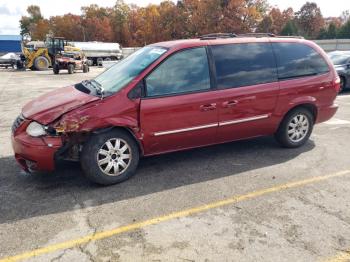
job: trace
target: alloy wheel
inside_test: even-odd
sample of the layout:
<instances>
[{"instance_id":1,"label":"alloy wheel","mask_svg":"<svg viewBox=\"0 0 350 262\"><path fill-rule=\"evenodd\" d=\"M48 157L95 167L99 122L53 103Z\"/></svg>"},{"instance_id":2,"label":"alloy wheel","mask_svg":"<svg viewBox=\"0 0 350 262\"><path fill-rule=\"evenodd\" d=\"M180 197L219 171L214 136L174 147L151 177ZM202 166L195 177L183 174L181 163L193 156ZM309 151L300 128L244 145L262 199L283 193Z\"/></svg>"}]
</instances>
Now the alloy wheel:
<instances>
[{"instance_id":1,"label":"alloy wheel","mask_svg":"<svg viewBox=\"0 0 350 262\"><path fill-rule=\"evenodd\" d=\"M118 138L111 138L103 144L101 148L98 150L97 157L97 162L100 169L104 174L111 176L117 176L122 174L129 166L131 162L132 155L131 148L125 140Z\"/></svg>"},{"instance_id":2,"label":"alloy wheel","mask_svg":"<svg viewBox=\"0 0 350 262\"><path fill-rule=\"evenodd\" d=\"M308 118L303 114L299 114L294 117L291 120L288 125L288 137L292 142L297 143L301 141L306 137L308 133L310 128L310 124Z\"/></svg>"}]
</instances>

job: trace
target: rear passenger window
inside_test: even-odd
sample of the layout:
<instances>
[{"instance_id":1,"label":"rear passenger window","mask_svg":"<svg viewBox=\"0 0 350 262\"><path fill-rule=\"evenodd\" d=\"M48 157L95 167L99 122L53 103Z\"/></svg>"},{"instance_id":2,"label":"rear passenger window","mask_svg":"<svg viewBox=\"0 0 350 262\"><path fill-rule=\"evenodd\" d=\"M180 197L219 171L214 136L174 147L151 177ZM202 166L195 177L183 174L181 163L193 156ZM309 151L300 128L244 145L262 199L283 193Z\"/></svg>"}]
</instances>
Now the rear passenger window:
<instances>
[{"instance_id":1,"label":"rear passenger window","mask_svg":"<svg viewBox=\"0 0 350 262\"><path fill-rule=\"evenodd\" d=\"M177 94L206 90L210 89L210 81L208 61L206 49L203 47L181 51L169 57L146 78L146 82L147 96L151 97L155 96L159 96Z\"/></svg>"},{"instance_id":2,"label":"rear passenger window","mask_svg":"<svg viewBox=\"0 0 350 262\"><path fill-rule=\"evenodd\" d=\"M329 68L327 64L323 58L312 48L306 45L297 43L273 43L273 49L276 55L277 60L278 72L279 80L287 79L306 76L314 75L329 72Z\"/></svg>"},{"instance_id":3,"label":"rear passenger window","mask_svg":"<svg viewBox=\"0 0 350 262\"><path fill-rule=\"evenodd\" d=\"M216 70L218 88L222 89L236 87L246 86L267 83L277 81L276 65L275 60L270 43L248 43L244 44L240 44L220 45L210 46L214 57Z\"/></svg>"}]
</instances>

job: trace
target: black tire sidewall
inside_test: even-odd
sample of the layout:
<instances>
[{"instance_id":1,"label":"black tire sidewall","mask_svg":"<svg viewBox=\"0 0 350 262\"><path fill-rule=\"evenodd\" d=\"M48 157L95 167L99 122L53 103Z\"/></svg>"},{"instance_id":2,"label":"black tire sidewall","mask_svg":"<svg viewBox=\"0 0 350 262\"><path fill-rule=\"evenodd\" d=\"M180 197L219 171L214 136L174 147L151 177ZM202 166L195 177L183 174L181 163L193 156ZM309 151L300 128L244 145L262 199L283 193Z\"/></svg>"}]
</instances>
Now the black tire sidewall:
<instances>
[{"instance_id":1,"label":"black tire sidewall","mask_svg":"<svg viewBox=\"0 0 350 262\"><path fill-rule=\"evenodd\" d=\"M56 63L53 68L54 75L55 74L59 74L59 67Z\"/></svg>"},{"instance_id":2,"label":"black tire sidewall","mask_svg":"<svg viewBox=\"0 0 350 262\"><path fill-rule=\"evenodd\" d=\"M123 130L111 130L103 133L92 135L84 145L83 148L80 160L82 168L84 172L88 179L96 183L104 185L110 185L118 183L128 179L135 174L138 165L139 159L139 151L138 146L134 138L125 131ZM117 176L109 176L103 173L100 169L97 162L97 153L104 143L111 138L120 138L127 142L131 149L132 159L130 164L128 168L121 175Z\"/></svg>"},{"instance_id":3,"label":"black tire sidewall","mask_svg":"<svg viewBox=\"0 0 350 262\"><path fill-rule=\"evenodd\" d=\"M346 84L346 80L342 75L340 78L341 80L339 93L343 92L345 89Z\"/></svg>"},{"instance_id":4,"label":"black tire sidewall","mask_svg":"<svg viewBox=\"0 0 350 262\"><path fill-rule=\"evenodd\" d=\"M304 108L298 108L294 110L293 110L286 115L281 124L275 136L277 141L284 147L291 148L296 148L301 146L305 144L309 138L313 130L314 122L314 117L310 111ZM291 141L288 135L288 126L291 120L298 114L302 114L302 115L306 116L309 122L309 129L307 134L301 141L297 142Z\"/></svg>"},{"instance_id":5,"label":"black tire sidewall","mask_svg":"<svg viewBox=\"0 0 350 262\"><path fill-rule=\"evenodd\" d=\"M74 73L74 65L70 64L68 66L68 73L70 74Z\"/></svg>"}]
</instances>

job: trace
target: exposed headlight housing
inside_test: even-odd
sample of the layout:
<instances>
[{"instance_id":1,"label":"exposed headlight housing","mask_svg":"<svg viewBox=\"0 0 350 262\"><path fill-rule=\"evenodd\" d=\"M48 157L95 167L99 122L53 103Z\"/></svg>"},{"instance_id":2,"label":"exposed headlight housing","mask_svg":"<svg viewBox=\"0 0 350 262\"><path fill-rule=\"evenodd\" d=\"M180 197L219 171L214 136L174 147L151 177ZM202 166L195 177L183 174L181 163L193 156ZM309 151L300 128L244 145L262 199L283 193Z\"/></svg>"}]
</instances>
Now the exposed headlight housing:
<instances>
[{"instance_id":1,"label":"exposed headlight housing","mask_svg":"<svg viewBox=\"0 0 350 262\"><path fill-rule=\"evenodd\" d=\"M28 125L28 126L26 130L27 134L33 137L37 137L41 136L46 135L46 131L44 126L34 121Z\"/></svg>"}]
</instances>

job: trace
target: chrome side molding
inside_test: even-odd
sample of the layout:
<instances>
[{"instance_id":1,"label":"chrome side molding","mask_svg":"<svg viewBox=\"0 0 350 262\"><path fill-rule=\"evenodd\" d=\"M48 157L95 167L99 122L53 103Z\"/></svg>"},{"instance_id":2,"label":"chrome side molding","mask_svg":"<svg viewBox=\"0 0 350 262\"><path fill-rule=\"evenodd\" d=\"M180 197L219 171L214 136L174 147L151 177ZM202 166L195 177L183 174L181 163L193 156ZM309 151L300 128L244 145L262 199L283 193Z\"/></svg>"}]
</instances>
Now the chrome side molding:
<instances>
[{"instance_id":1,"label":"chrome side molding","mask_svg":"<svg viewBox=\"0 0 350 262\"><path fill-rule=\"evenodd\" d=\"M246 118L245 118L234 120L229 121L219 122L219 126L222 126L235 124L247 122L254 121L262 119L265 119L269 117L269 114L266 114L262 115L252 117Z\"/></svg>"},{"instance_id":2,"label":"chrome side molding","mask_svg":"<svg viewBox=\"0 0 350 262\"><path fill-rule=\"evenodd\" d=\"M166 135L179 133L203 129L229 125L242 123L246 122L259 120L268 118L271 115L267 114L263 114L265 115L260 115L252 117L239 119L235 120L227 121L205 125L191 127L187 128L172 130L156 132L155 131L154 136L161 136Z\"/></svg>"},{"instance_id":3,"label":"chrome side molding","mask_svg":"<svg viewBox=\"0 0 350 262\"><path fill-rule=\"evenodd\" d=\"M204 125L192 127L181 129L172 130L166 131L156 132L155 131L154 136L159 136L171 134L186 132L196 130L204 129L208 128L217 127L218 125L218 123L214 123L212 124Z\"/></svg>"}]
</instances>

